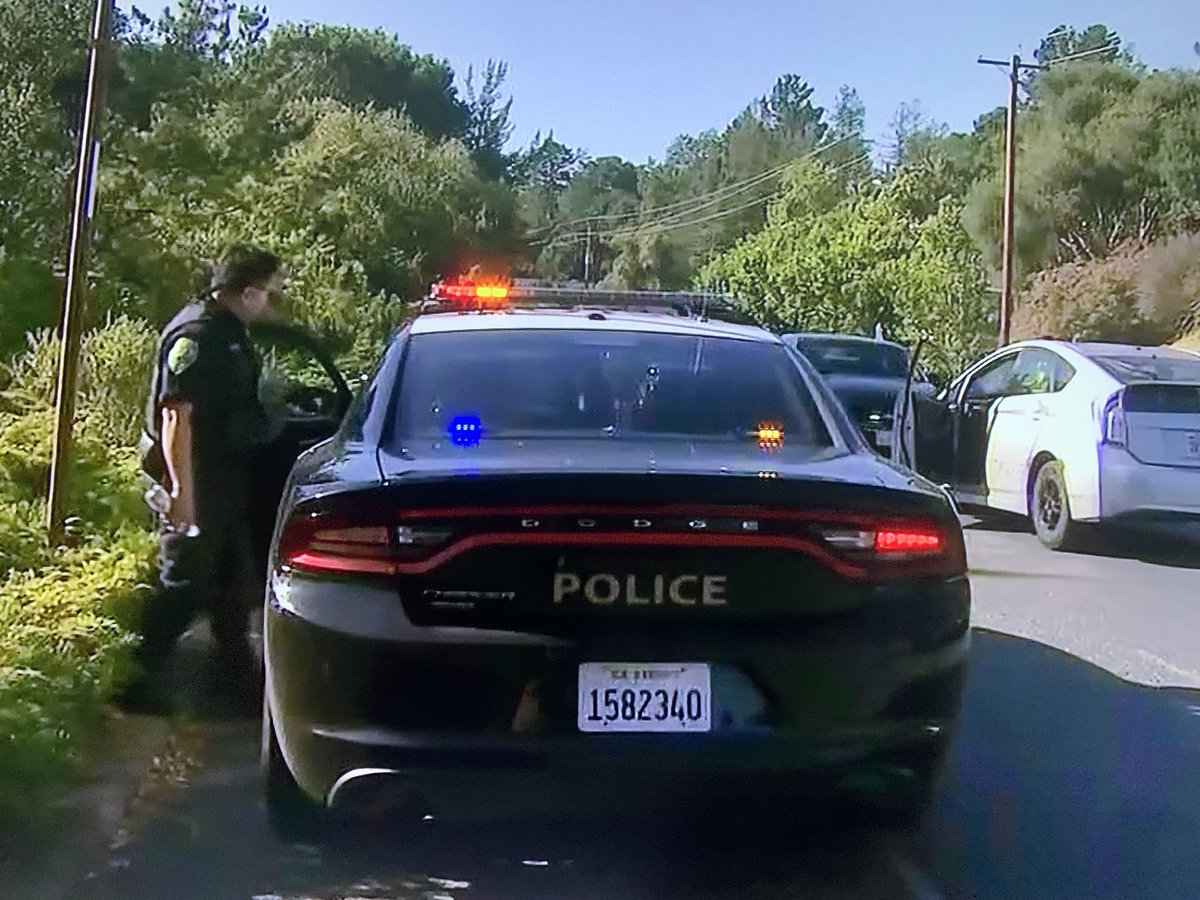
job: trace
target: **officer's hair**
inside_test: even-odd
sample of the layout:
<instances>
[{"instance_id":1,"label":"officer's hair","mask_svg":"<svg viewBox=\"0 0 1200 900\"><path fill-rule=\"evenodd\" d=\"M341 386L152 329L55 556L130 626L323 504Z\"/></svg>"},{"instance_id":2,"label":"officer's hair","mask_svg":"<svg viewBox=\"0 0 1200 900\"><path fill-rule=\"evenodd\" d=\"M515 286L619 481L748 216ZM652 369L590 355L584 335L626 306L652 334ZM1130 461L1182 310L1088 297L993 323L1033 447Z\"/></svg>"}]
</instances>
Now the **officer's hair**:
<instances>
[{"instance_id":1,"label":"officer's hair","mask_svg":"<svg viewBox=\"0 0 1200 900\"><path fill-rule=\"evenodd\" d=\"M220 262L214 267L211 284L211 291L218 292L238 293L248 287L262 287L281 269L281 261L277 256L261 248L248 245L233 245L226 253Z\"/></svg>"}]
</instances>

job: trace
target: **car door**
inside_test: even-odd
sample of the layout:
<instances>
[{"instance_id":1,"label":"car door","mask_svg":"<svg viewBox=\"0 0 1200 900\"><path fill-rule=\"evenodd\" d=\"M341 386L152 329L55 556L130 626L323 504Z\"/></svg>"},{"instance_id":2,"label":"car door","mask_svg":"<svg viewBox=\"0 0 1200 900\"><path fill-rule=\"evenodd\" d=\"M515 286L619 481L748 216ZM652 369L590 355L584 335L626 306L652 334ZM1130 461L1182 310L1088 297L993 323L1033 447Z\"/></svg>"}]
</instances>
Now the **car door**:
<instances>
[{"instance_id":1,"label":"car door","mask_svg":"<svg viewBox=\"0 0 1200 900\"><path fill-rule=\"evenodd\" d=\"M252 486L252 528L257 552L265 563L276 513L284 486L295 460L301 453L336 433L351 402L351 391L327 351L313 335L298 327L279 324L257 324L251 328L251 337L262 361L260 396L275 427L275 437L257 452L255 463L255 480Z\"/></svg>"},{"instance_id":2,"label":"car door","mask_svg":"<svg viewBox=\"0 0 1200 900\"><path fill-rule=\"evenodd\" d=\"M987 502L987 471L988 447L1000 401L1008 394L1019 351L1011 351L998 356L967 376L959 386L957 396L951 402L953 457L951 484L960 500L982 504Z\"/></svg>"},{"instance_id":3,"label":"car door","mask_svg":"<svg viewBox=\"0 0 1200 900\"><path fill-rule=\"evenodd\" d=\"M1023 514L1026 510L1025 498L1029 465L1033 456L1041 447L1041 437L1054 413L1058 393L1075 372L1058 354L1044 347L1026 347L1019 351L1003 396L997 401L984 462L984 491L988 505Z\"/></svg>"}]
</instances>

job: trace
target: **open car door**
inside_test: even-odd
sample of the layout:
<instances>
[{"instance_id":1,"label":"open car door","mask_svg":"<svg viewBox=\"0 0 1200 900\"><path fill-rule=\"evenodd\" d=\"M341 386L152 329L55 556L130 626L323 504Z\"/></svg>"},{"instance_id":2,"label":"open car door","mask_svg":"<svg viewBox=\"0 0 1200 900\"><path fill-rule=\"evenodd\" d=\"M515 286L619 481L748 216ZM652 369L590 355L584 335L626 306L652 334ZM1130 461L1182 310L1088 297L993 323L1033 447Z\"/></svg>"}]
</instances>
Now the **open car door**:
<instances>
[{"instance_id":1,"label":"open car door","mask_svg":"<svg viewBox=\"0 0 1200 900\"><path fill-rule=\"evenodd\" d=\"M252 528L257 559L265 566L277 510L286 480L297 457L304 451L335 435L352 400L351 391L327 351L311 333L293 325L257 323L250 328L251 338L262 360L261 398L278 431L274 439L260 450L256 458L255 477L252 487Z\"/></svg>"},{"instance_id":2,"label":"open car door","mask_svg":"<svg viewBox=\"0 0 1200 900\"><path fill-rule=\"evenodd\" d=\"M894 437L891 456L893 461L910 468L937 484L948 484L952 481L955 461L954 450L954 410L949 400L950 390L936 394L927 386L913 386L909 393L906 407L903 392L897 398L894 419L898 433Z\"/></svg>"}]
</instances>

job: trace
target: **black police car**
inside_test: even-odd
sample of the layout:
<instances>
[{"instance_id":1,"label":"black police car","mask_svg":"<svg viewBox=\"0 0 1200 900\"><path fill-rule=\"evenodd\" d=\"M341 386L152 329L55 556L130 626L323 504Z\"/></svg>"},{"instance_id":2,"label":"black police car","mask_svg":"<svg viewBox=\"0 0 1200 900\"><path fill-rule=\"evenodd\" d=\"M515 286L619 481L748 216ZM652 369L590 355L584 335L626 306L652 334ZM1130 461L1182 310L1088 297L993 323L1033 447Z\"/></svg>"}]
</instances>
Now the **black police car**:
<instances>
[{"instance_id":1,"label":"black police car","mask_svg":"<svg viewBox=\"0 0 1200 900\"><path fill-rule=\"evenodd\" d=\"M277 828L294 835L340 811L382 807L454 818L506 796L519 807L552 797L560 802L632 805L668 792L784 797L828 788L903 815L920 812L955 724L967 651L970 597L960 523L940 490L873 454L807 362L775 335L722 319L720 304L681 295L611 294L450 284L434 290L438 310L417 316L390 344L370 385L352 407L335 438L300 456L285 487L271 553L265 616L266 698L263 727L263 769L268 806Z\"/></svg>"}]
</instances>

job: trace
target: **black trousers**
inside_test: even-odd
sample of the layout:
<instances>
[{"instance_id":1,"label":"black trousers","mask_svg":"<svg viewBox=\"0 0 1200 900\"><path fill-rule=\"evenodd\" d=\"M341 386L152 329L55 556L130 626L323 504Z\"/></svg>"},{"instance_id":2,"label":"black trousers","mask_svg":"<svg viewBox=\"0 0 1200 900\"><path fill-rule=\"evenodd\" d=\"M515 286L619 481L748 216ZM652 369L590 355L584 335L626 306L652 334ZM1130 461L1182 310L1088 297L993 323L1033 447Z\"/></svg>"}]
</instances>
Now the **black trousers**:
<instances>
[{"instance_id":1,"label":"black trousers","mask_svg":"<svg viewBox=\"0 0 1200 900\"><path fill-rule=\"evenodd\" d=\"M144 612L141 654L144 664L152 668L163 661L175 643L199 613L208 613L220 655L239 661L248 658L247 628L249 613L262 599L262 576L255 561L247 516L235 508L218 515L201 516L199 535L191 536L164 528L160 538L159 567L159 590Z\"/></svg>"}]
</instances>

